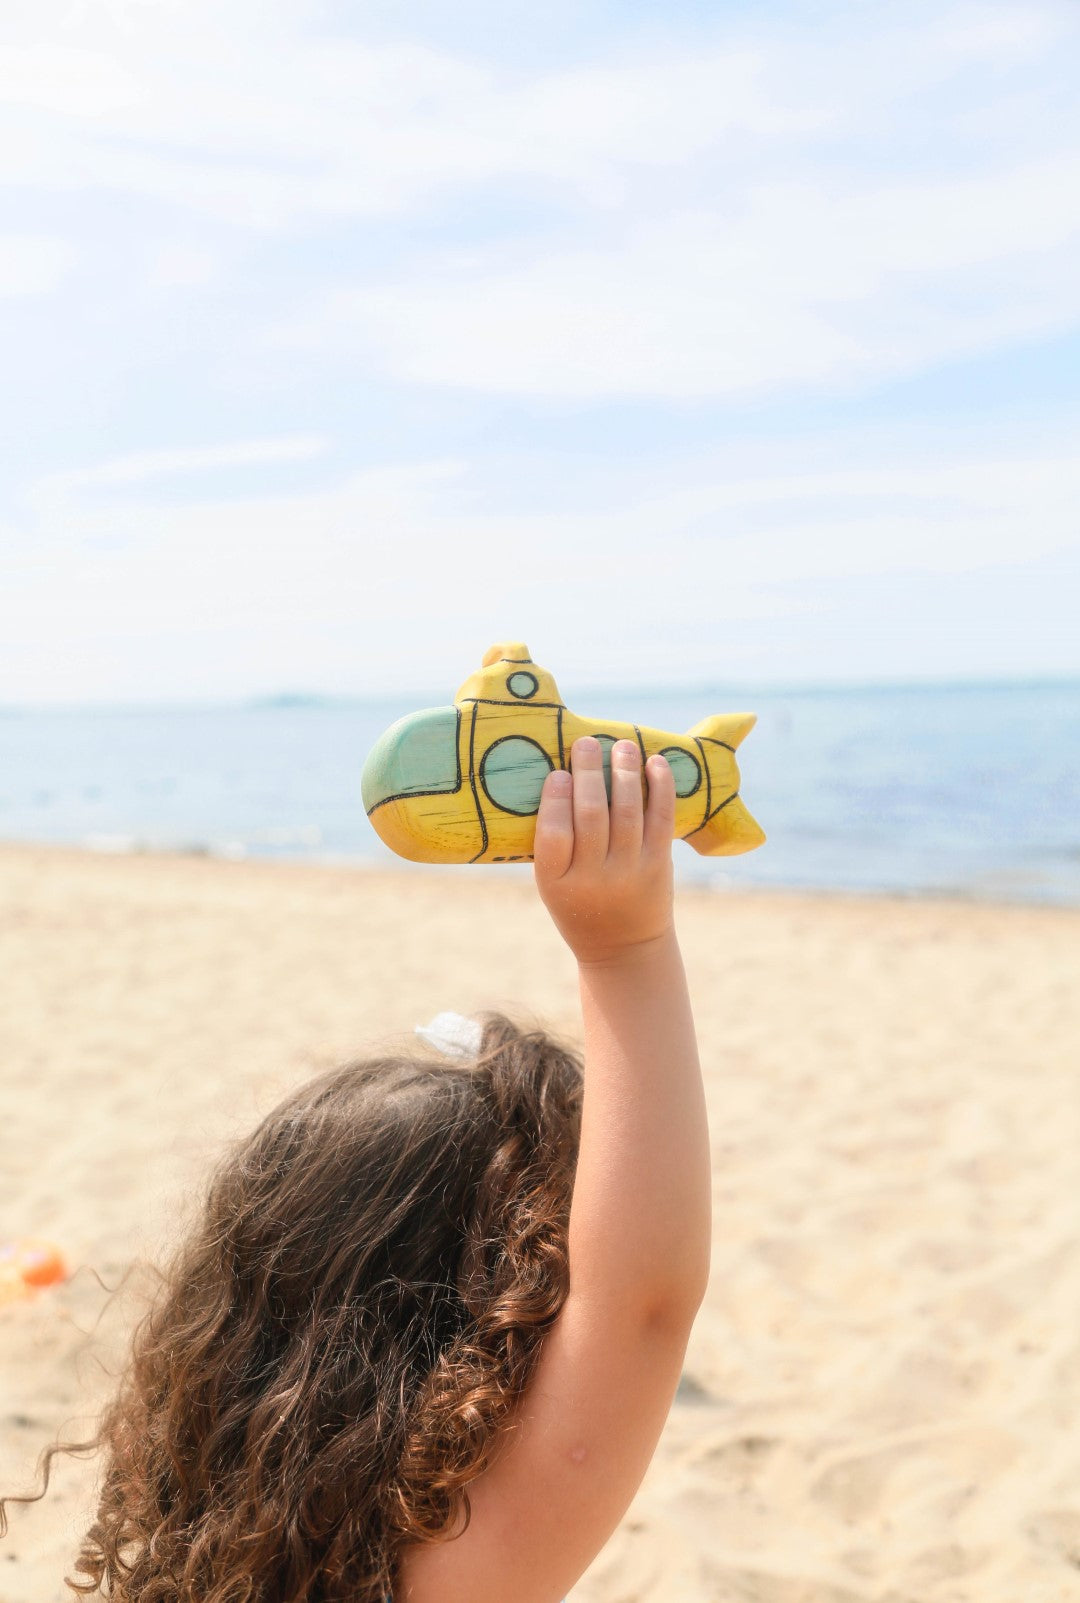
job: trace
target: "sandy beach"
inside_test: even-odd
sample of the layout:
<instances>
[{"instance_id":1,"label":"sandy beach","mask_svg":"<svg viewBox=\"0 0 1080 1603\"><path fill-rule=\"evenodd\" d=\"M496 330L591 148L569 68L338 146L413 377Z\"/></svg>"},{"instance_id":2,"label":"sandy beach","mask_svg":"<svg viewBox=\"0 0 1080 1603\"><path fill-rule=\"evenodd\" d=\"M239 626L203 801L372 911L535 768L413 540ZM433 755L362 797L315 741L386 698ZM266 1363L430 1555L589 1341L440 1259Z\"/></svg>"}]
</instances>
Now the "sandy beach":
<instances>
[{"instance_id":1,"label":"sandy beach","mask_svg":"<svg viewBox=\"0 0 1080 1603\"><path fill-rule=\"evenodd\" d=\"M678 914L701 1034L714 1149L715 1245L712 1285L692 1341L679 1399L646 1482L617 1536L573 1593L573 1603L1067 1603L1080 1595L1080 912L947 903L683 891ZM527 881L475 871L417 874L0 847L0 1236L41 1235L60 1243L77 1272L65 1286L0 1310L0 1487L26 1487L39 1449L61 1428L77 1433L93 1415L138 1309L138 1272L118 1299L104 1293L177 1232L213 1157L297 1080L334 1061L401 1038L442 1008L502 1007L577 1033L573 968ZM94 1465L64 1464L43 1504L12 1510L12 1530L0 1547L0 1603L54 1603L92 1500Z\"/></svg>"}]
</instances>

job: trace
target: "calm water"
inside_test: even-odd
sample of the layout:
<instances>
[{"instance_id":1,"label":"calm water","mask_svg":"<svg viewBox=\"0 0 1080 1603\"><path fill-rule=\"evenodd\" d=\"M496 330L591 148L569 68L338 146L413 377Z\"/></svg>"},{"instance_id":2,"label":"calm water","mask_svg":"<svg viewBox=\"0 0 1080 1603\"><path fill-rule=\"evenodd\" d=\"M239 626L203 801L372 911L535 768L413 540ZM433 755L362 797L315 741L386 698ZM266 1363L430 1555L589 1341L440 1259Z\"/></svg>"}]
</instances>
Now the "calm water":
<instances>
[{"instance_id":1,"label":"calm water","mask_svg":"<svg viewBox=\"0 0 1080 1603\"><path fill-rule=\"evenodd\" d=\"M744 798L769 835L768 846L744 858L709 861L680 846L676 854L682 878L732 884L952 893L991 898L1080 904L1080 683L1068 685L728 693L614 693L575 698L575 711L682 731L712 712L754 707L760 723L741 749ZM389 722L418 704L401 702L146 711L0 711L0 838L73 843L116 849L144 846L244 855L393 861L368 825L360 802L359 775L368 748Z\"/></svg>"}]
</instances>

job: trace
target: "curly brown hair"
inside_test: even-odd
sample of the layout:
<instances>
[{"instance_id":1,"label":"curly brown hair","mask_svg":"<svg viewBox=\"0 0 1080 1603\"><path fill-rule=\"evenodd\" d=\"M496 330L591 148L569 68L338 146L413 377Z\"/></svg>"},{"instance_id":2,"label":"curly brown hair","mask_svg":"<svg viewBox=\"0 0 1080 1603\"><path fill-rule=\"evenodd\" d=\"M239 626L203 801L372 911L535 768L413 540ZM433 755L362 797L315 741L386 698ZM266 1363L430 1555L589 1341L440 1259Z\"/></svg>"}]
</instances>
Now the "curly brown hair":
<instances>
[{"instance_id":1,"label":"curly brown hair","mask_svg":"<svg viewBox=\"0 0 1080 1603\"><path fill-rule=\"evenodd\" d=\"M451 1537L469 1522L468 1484L484 1467L534 1369L542 1339L561 1309L568 1287L567 1228L580 1125L581 1063L540 1030L522 1031L500 1015L488 1015L476 1063L397 1057L349 1064L313 1079L284 1100L221 1165L211 1181L199 1224L169 1268L154 1306L137 1329L130 1366L91 1443L54 1447L45 1458L41 1495L56 1451L101 1450L106 1458L97 1516L84 1540L70 1589L134 1603L381 1603L392 1590L402 1545Z\"/></svg>"}]
</instances>

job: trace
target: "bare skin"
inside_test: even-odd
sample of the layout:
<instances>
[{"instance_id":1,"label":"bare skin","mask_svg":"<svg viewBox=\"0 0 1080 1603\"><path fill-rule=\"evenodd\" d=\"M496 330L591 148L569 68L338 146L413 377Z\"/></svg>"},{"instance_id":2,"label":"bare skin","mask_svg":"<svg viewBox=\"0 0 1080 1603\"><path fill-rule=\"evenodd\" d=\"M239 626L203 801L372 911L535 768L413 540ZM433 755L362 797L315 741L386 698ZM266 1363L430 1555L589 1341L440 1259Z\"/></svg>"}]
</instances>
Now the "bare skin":
<instances>
[{"instance_id":1,"label":"bare skin","mask_svg":"<svg viewBox=\"0 0 1080 1603\"><path fill-rule=\"evenodd\" d=\"M607 803L599 742L589 737L574 743L571 775L555 772L545 783L536 832L535 875L540 896L578 963L585 1044L585 1089L581 1142L569 1231L571 1290L514 1424L492 1466L471 1488L472 1519L464 1535L445 1544L410 1549L403 1562L402 1603L557 1603L586 1569L622 1518L652 1457L677 1384L687 1340L707 1282L710 1226L710 1166L705 1105L690 1005L674 928L671 853L675 800L672 773L662 756L648 759L648 808L643 807L640 754L634 742L617 742L611 756L612 795Z\"/></svg>"}]
</instances>

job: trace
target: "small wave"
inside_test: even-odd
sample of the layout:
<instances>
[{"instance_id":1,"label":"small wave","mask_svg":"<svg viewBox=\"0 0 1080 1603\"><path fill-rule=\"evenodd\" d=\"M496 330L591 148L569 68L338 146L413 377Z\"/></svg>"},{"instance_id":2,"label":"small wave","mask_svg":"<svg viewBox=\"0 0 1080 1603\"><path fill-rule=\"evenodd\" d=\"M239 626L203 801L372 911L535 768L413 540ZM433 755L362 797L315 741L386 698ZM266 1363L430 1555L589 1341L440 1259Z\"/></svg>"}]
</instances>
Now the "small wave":
<instances>
[{"instance_id":1,"label":"small wave","mask_svg":"<svg viewBox=\"0 0 1080 1603\"><path fill-rule=\"evenodd\" d=\"M258 831L254 837L257 844L275 847L299 846L310 849L322 845L323 835L322 828L314 823L296 826L269 826Z\"/></svg>"},{"instance_id":2,"label":"small wave","mask_svg":"<svg viewBox=\"0 0 1080 1603\"><path fill-rule=\"evenodd\" d=\"M87 850L108 854L125 854L140 850L140 843L137 837L124 834L92 833L84 836L81 843Z\"/></svg>"},{"instance_id":3,"label":"small wave","mask_svg":"<svg viewBox=\"0 0 1080 1603\"><path fill-rule=\"evenodd\" d=\"M164 854L168 855L236 860L247 857L250 853L247 844L240 840L211 841L166 839L119 833L96 832L83 835L80 843L85 850L111 855Z\"/></svg>"}]
</instances>

